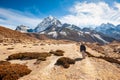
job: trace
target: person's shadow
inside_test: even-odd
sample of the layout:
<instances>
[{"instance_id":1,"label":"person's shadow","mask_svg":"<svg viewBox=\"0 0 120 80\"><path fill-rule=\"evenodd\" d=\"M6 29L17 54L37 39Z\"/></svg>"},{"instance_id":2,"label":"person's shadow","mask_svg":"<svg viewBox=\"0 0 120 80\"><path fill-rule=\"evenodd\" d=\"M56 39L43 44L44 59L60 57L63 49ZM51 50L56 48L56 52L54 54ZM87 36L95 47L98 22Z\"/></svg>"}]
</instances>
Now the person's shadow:
<instances>
[{"instance_id":1,"label":"person's shadow","mask_svg":"<svg viewBox=\"0 0 120 80\"><path fill-rule=\"evenodd\" d=\"M73 59L76 61L80 61L84 58L77 58Z\"/></svg>"}]
</instances>

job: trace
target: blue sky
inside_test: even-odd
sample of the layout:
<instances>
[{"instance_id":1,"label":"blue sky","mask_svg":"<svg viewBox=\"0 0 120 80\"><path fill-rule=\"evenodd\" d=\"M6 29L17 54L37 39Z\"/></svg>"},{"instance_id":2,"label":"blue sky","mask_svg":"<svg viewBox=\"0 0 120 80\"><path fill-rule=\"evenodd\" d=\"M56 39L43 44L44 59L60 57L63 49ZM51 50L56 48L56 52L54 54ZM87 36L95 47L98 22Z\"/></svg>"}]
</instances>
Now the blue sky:
<instances>
[{"instance_id":1,"label":"blue sky","mask_svg":"<svg viewBox=\"0 0 120 80\"><path fill-rule=\"evenodd\" d=\"M108 22L112 23L116 25L119 24L120 20L120 0L0 0L0 25L6 26L13 29L18 25L22 25L21 24L32 27L33 28L37 26L42 20L44 18L50 15L51 15L58 18L62 23L69 23L74 24L78 26L85 26L98 25L102 23L106 23Z\"/></svg>"}]
</instances>

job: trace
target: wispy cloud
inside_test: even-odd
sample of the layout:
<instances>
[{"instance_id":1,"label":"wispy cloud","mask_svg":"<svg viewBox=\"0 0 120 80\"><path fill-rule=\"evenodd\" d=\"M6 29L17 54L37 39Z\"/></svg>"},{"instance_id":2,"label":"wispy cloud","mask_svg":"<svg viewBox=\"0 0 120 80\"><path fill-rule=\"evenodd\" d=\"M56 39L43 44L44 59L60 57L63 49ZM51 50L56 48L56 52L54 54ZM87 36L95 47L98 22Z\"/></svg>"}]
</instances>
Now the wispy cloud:
<instances>
[{"instance_id":1,"label":"wispy cloud","mask_svg":"<svg viewBox=\"0 0 120 80\"><path fill-rule=\"evenodd\" d=\"M6 26L13 29L17 26L22 24L27 26L34 27L39 23L40 23L41 19L40 19L36 17L30 13L26 13L11 9L8 9L0 8L0 25Z\"/></svg>"},{"instance_id":2,"label":"wispy cloud","mask_svg":"<svg viewBox=\"0 0 120 80\"><path fill-rule=\"evenodd\" d=\"M114 5L113 6L109 6L107 3L103 2L94 3L90 2L92 3L82 2L83 3L78 2L76 3L69 9L70 13L71 14L66 15L61 18L61 21L64 22L74 24L78 26L80 26L87 25L85 26L94 25L100 25L102 23L109 23L107 22L111 23L116 24L114 25L120 24L120 3L114 2Z\"/></svg>"},{"instance_id":3,"label":"wispy cloud","mask_svg":"<svg viewBox=\"0 0 120 80\"><path fill-rule=\"evenodd\" d=\"M76 2L73 6L69 8L69 14L64 16L61 16L60 21L62 21L62 23L67 23L74 24L78 26L84 26L99 25L103 23L113 23L115 25L120 24L120 3L114 2L115 3L111 6L108 4L104 2L100 2L100 0L97 4L97 2ZM36 14L30 14L32 13L25 11L26 12L22 12L17 10L2 8L0 8L0 25L6 26L10 28L15 29L15 27L22 24L28 26L32 27L36 27L41 21L42 20L38 17L34 15ZM34 11L36 8L36 13L39 13L39 9L38 9L35 7ZM45 15L47 15L46 13Z\"/></svg>"}]
</instances>

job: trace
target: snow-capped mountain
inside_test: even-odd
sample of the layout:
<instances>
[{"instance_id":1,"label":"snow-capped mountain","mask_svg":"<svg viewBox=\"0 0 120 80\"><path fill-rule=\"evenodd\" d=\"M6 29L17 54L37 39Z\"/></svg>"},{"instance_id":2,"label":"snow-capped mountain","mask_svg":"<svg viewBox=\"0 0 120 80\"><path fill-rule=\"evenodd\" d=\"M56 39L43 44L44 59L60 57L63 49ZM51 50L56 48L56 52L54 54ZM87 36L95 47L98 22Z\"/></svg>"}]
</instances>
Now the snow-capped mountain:
<instances>
[{"instance_id":1,"label":"snow-capped mountain","mask_svg":"<svg viewBox=\"0 0 120 80\"><path fill-rule=\"evenodd\" d=\"M64 28L68 28L72 30L80 31L82 29L78 27L78 26L65 23L61 26Z\"/></svg>"},{"instance_id":2,"label":"snow-capped mountain","mask_svg":"<svg viewBox=\"0 0 120 80\"><path fill-rule=\"evenodd\" d=\"M106 24L102 24L99 26L95 28L95 30L104 34L111 37L116 39L119 40L120 40L120 25L115 26L115 25L108 23Z\"/></svg>"},{"instance_id":3,"label":"snow-capped mountain","mask_svg":"<svg viewBox=\"0 0 120 80\"><path fill-rule=\"evenodd\" d=\"M96 30L92 30L89 28L84 28L82 29L77 26L65 23L66 24L62 24L60 28L58 25L49 25L47 28L42 31L38 33L43 34L44 34L48 36L49 38L58 39L65 39L77 41L81 41L92 42L98 42L102 44L107 43L108 43L114 40L114 39L107 36L101 33L94 31Z\"/></svg>"},{"instance_id":4,"label":"snow-capped mountain","mask_svg":"<svg viewBox=\"0 0 120 80\"><path fill-rule=\"evenodd\" d=\"M33 29L30 28L26 26L22 25L18 26L17 27L15 30L25 33L29 32L33 32Z\"/></svg>"},{"instance_id":5,"label":"snow-capped mountain","mask_svg":"<svg viewBox=\"0 0 120 80\"><path fill-rule=\"evenodd\" d=\"M34 30L36 32L40 32L53 25L56 26L60 27L62 25L60 21L55 18L55 17L50 16L46 18L44 18L44 20L39 24L38 25Z\"/></svg>"},{"instance_id":6,"label":"snow-capped mountain","mask_svg":"<svg viewBox=\"0 0 120 80\"><path fill-rule=\"evenodd\" d=\"M81 29L81 28L75 25L70 24L66 23L62 24L57 18L51 16L44 18L42 22L38 24L38 26L33 30L35 34L34 33L35 37L37 33L37 37L39 35L44 35L49 38L56 39L65 39L77 41L93 42L103 43L102 44L111 42L115 40L117 39L115 37L117 37L120 39L119 36L120 36L119 32L120 34L120 25L119 25L116 27L113 25L109 23L107 24L103 24L94 29L90 28L85 28ZM22 26L19 27L19 25L16 30L27 32L28 32L29 28L28 28L24 26L20 27ZM113 37L109 36L111 35L106 35L106 34L110 34L110 33L114 34L113 33L119 34L117 35L116 36L112 35Z\"/></svg>"}]
</instances>

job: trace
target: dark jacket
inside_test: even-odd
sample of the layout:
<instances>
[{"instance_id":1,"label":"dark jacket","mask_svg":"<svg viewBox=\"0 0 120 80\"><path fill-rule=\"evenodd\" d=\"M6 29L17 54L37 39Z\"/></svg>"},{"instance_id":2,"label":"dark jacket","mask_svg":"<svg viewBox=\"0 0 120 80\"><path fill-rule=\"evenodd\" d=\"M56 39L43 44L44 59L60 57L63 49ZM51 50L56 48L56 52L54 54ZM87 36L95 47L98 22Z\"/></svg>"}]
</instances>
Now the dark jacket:
<instances>
[{"instance_id":1,"label":"dark jacket","mask_svg":"<svg viewBox=\"0 0 120 80\"><path fill-rule=\"evenodd\" d=\"M86 52L86 48L85 45L81 44L83 45L80 45L80 50L82 53L82 51Z\"/></svg>"}]
</instances>

